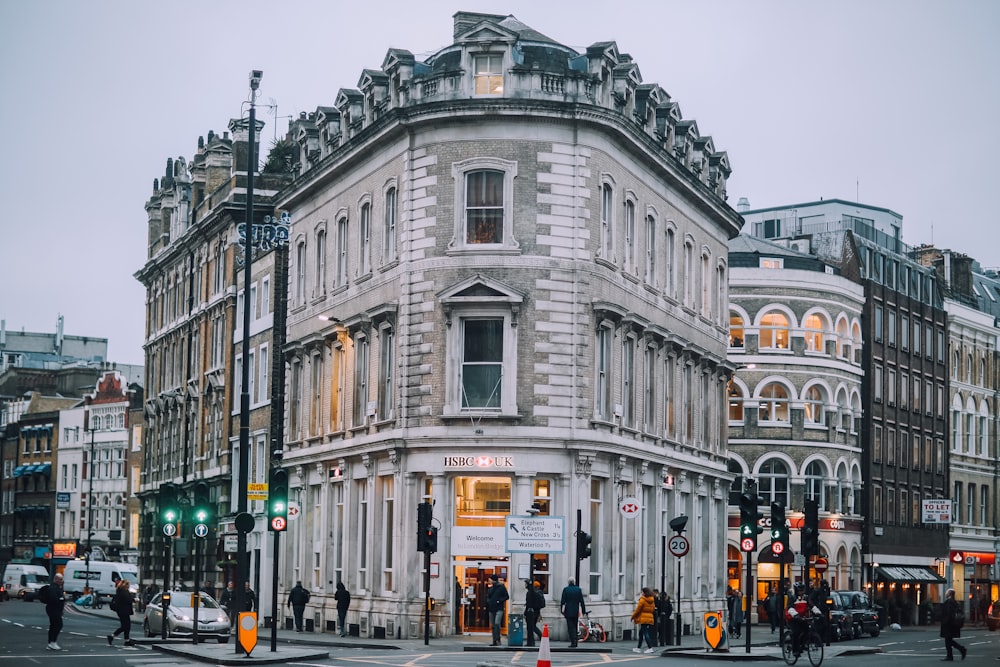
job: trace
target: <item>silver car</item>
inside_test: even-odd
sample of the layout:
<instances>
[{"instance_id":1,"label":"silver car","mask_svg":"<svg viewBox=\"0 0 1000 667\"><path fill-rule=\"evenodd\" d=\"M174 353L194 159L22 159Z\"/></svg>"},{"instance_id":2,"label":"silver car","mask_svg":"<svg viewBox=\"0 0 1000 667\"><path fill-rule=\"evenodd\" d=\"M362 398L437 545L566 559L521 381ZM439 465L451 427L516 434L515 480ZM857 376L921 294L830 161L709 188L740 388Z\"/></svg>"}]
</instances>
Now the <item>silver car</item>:
<instances>
[{"instance_id":1,"label":"silver car","mask_svg":"<svg viewBox=\"0 0 1000 667\"><path fill-rule=\"evenodd\" d=\"M171 591L166 624L168 637L192 637L194 630L194 605L198 599L198 638L215 638L220 643L227 643L230 635L230 620L225 610L220 607L216 600L209 595L199 592ZM162 593L155 596L146 608L143 629L147 637L162 636Z\"/></svg>"}]
</instances>

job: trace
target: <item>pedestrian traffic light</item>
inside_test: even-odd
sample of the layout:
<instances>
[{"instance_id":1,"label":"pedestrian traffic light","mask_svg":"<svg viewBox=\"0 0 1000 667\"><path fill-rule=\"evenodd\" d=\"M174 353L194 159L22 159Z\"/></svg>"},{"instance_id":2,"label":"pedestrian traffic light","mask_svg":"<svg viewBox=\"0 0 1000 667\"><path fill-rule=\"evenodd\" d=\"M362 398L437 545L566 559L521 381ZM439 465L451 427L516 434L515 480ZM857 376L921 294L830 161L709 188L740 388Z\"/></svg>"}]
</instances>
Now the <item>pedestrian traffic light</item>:
<instances>
[{"instance_id":1,"label":"pedestrian traffic light","mask_svg":"<svg viewBox=\"0 0 1000 667\"><path fill-rule=\"evenodd\" d=\"M776 501L771 503L771 532L772 552L779 554L787 552L789 547L788 532L786 525L785 508L783 501ZM781 548L775 548L775 544L780 544Z\"/></svg>"},{"instance_id":2,"label":"pedestrian traffic light","mask_svg":"<svg viewBox=\"0 0 1000 667\"><path fill-rule=\"evenodd\" d=\"M577 534L577 555L579 560L585 559L591 556L592 552L591 542L592 544L592 536L588 533L584 531L579 531Z\"/></svg>"},{"instance_id":3,"label":"pedestrian traffic light","mask_svg":"<svg viewBox=\"0 0 1000 667\"><path fill-rule=\"evenodd\" d=\"M418 538L418 551L429 553L436 553L437 549L437 542L438 528L433 526L428 526L419 533Z\"/></svg>"},{"instance_id":4,"label":"pedestrian traffic light","mask_svg":"<svg viewBox=\"0 0 1000 667\"><path fill-rule=\"evenodd\" d=\"M161 525L173 524L177 524L179 520L178 491L177 486L170 482L159 485L158 506L160 514Z\"/></svg>"},{"instance_id":5,"label":"pedestrian traffic light","mask_svg":"<svg viewBox=\"0 0 1000 667\"><path fill-rule=\"evenodd\" d=\"M741 520L740 525L740 542L741 550L747 552L755 551L757 547L757 535L761 533L760 520L764 517L758 508L759 496L747 491L740 495L739 499Z\"/></svg>"},{"instance_id":6,"label":"pedestrian traffic light","mask_svg":"<svg viewBox=\"0 0 1000 667\"><path fill-rule=\"evenodd\" d=\"M209 485L205 482L197 482L194 487L193 495L194 501L193 515L195 522L204 524L209 522L212 517L212 511L210 497Z\"/></svg>"},{"instance_id":7,"label":"pedestrian traffic light","mask_svg":"<svg viewBox=\"0 0 1000 667\"><path fill-rule=\"evenodd\" d=\"M804 502L804 520L801 535L801 548L804 555L809 556L818 555L819 551L818 534L818 501L814 499L806 499Z\"/></svg>"},{"instance_id":8,"label":"pedestrian traffic light","mask_svg":"<svg viewBox=\"0 0 1000 667\"><path fill-rule=\"evenodd\" d=\"M272 468L270 474L268 493L268 508L269 530L277 532L285 531L287 527L288 505L288 472L282 468Z\"/></svg>"}]
</instances>

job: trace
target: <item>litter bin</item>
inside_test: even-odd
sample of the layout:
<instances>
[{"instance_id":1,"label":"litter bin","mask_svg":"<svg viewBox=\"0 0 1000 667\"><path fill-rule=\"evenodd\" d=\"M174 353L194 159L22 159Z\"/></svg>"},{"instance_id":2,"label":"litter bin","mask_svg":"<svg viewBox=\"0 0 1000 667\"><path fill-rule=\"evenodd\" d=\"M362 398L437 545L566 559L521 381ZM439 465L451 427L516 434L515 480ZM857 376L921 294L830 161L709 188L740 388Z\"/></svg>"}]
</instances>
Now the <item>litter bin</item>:
<instances>
[{"instance_id":1,"label":"litter bin","mask_svg":"<svg viewBox=\"0 0 1000 667\"><path fill-rule=\"evenodd\" d=\"M510 614L508 617L508 625L507 629L508 645L512 647L522 647L524 640L525 623L523 615L519 614Z\"/></svg>"}]
</instances>

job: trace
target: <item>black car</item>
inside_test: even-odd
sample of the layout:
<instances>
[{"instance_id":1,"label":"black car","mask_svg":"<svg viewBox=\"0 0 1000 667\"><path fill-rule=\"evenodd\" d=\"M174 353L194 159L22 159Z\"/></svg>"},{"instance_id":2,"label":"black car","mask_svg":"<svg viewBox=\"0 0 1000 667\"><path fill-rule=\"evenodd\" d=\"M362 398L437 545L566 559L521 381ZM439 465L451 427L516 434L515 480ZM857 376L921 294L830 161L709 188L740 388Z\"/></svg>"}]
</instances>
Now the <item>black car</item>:
<instances>
[{"instance_id":1,"label":"black car","mask_svg":"<svg viewBox=\"0 0 1000 667\"><path fill-rule=\"evenodd\" d=\"M869 597L864 591L837 591L852 619L852 636L859 639L864 633L876 638L880 633L880 628L878 614Z\"/></svg>"},{"instance_id":2,"label":"black car","mask_svg":"<svg viewBox=\"0 0 1000 667\"><path fill-rule=\"evenodd\" d=\"M827 607L829 611L830 629L830 637L832 641L840 641L853 638L854 634L853 625L853 617L845 599L840 592L831 592L827 599Z\"/></svg>"}]
</instances>

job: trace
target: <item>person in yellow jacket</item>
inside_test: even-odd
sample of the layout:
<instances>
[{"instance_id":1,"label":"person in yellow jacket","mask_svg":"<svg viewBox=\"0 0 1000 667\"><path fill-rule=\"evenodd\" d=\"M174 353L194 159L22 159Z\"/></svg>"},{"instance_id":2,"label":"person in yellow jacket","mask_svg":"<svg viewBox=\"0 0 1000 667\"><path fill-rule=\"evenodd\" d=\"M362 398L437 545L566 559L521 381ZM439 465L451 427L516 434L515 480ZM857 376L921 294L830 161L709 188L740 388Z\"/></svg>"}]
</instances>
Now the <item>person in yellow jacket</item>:
<instances>
[{"instance_id":1,"label":"person in yellow jacket","mask_svg":"<svg viewBox=\"0 0 1000 667\"><path fill-rule=\"evenodd\" d=\"M631 616L631 620L638 626L638 646L632 650L636 653L643 652L642 647L644 637L647 645L645 653L653 653L655 649L653 646L651 633L655 618L655 602L652 590L647 587L643 587L641 595Z\"/></svg>"}]
</instances>

